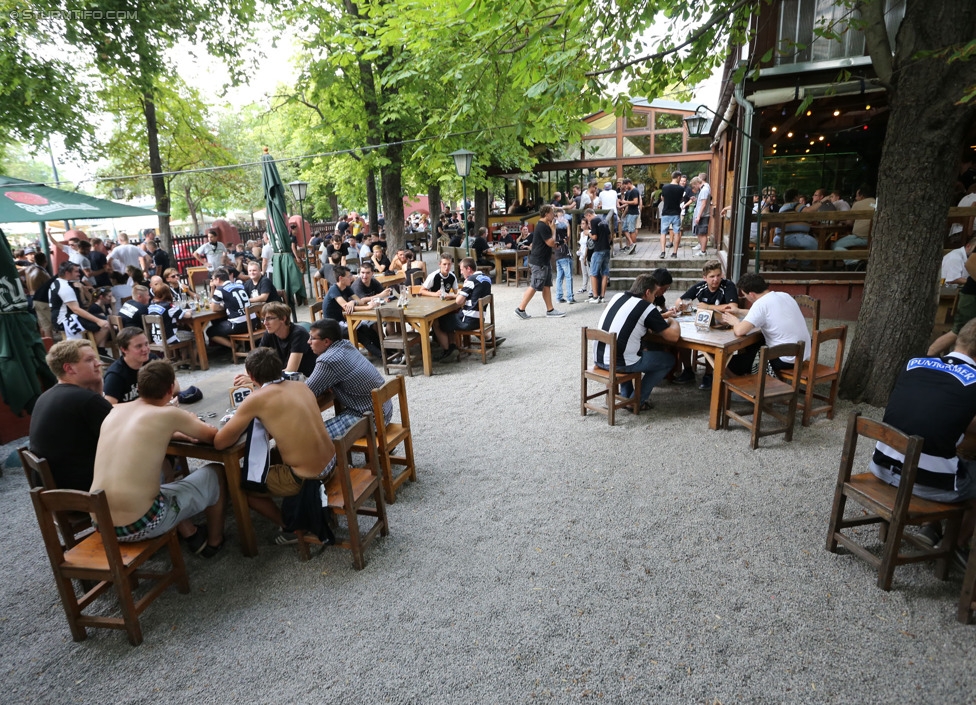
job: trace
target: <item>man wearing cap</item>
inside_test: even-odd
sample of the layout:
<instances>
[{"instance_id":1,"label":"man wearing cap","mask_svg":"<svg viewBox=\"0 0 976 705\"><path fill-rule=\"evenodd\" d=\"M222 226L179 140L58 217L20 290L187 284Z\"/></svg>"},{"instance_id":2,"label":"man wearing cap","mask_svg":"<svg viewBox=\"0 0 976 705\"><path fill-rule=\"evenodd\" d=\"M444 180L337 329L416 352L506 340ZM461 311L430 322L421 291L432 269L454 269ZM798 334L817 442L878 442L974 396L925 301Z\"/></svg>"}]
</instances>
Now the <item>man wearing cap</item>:
<instances>
[{"instance_id":1,"label":"man wearing cap","mask_svg":"<svg viewBox=\"0 0 976 705\"><path fill-rule=\"evenodd\" d=\"M619 199L619 195L613 188L611 182L605 182L603 189L598 196L599 208L610 212L605 217L607 222L610 226L612 232L616 232L618 223L617 212L617 204Z\"/></svg>"},{"instance_id":2,"label":"man wearing cap","mask_svg":"<svg viewBox=\"0 0 976 705\"><path fill-rule=\"evenodd\" d=\"M208 270L213 271L228 264L228 252L226 246L218 240L218 231L215 229L210 229L207 233L208 241L194 252L194 255L199 262L207 266Z\"/></svg>"}]
</instances>

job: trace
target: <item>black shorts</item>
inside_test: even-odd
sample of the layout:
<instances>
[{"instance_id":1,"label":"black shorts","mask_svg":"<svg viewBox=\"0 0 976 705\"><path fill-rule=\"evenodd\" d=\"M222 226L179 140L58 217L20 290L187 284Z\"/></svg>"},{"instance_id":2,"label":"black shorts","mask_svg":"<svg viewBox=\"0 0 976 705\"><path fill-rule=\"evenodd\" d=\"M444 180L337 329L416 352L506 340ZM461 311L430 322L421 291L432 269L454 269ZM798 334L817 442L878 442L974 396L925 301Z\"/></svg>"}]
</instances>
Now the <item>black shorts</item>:
<instances>
[{"instance_id":1,"label":"black shorts","mask_svg":"<svg viewBox=\"0 0 976 705\"><path fill-rule=\"evenodd\" d=\"M85 330L91 332L97 332L100 330L100 326L98 324L80 316L78 316L79 322L84 329Z\"/></svg>"},{"instance_id":2,"label":"black shorts","mask_svg":"<svg viewBox=\"0 0 976 705\"><path fill-rule=\"evenodd\" d=\"M452 315L446 315L439 319L441 330L445 332L478 330L480 327L480 318L464 316L459 312L456 312Z\"/></svg>"},{"instance_id":3,"label":"black shorts","mask_svg":"<svg viewBox=\"0 0 976 705\"><path fill-rule=\"evenodd\" d=\"M210 338L217 337L227 337L231 335L242 334L247 333L247 322L233 323L226 319L212 323L207 332Z\"/></svg>"}]
</instances>

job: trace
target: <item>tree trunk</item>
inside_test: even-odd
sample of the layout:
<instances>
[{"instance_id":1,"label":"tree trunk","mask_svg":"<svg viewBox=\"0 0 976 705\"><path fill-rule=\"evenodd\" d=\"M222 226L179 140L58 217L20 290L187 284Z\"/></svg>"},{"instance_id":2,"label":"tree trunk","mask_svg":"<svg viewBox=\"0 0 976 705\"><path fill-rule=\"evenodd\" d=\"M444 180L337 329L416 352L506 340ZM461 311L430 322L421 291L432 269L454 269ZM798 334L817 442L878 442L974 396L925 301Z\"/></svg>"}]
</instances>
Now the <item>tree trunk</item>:
<instances>
[{"instance_id":1,"label":"tree trunk","mask_svg":"<svg viewBox=\"0 0 976 705\"><path fill-rule=\"evenodd\" d=\"M394 145L384 149L384 154L389 161L381 170L382 196L386 238L388 245L388 251L393 252L405 246L403 194L402 185L402 146Z\"/></svg>"},{"instance_id":2,"label":"tree trunk","mask_svg":"<svg viewBox=\"0 0 976 705\"><path fill-rule=\"evenodd\" d=\"M168 252L172 252L172 239L169 222L170 199L162 172L162 166L158 140L158 129L155 105L151 95L143 95L143 109L146 120L148 144L149 162L155 200L155 207L158 212L167 214L158 216L158 230L157 235L163 249Z\"/></svg>"},{"instance_id":3,"label":"tree trunk","mask_svg":"<svg viewBox=\"0 0 976 705\"><path fill-rule=\"evenodd\" d=\"M340 213L339 212L339 205L338 196L334 193L330 193L329 198L329 204L331 212L331 217L334 222L338 222Z\"/></svg>"},{"instance_id":4,"label":"tree trunk","mask_svg":"<svg viewBox=\"0 0 976 705\"><path fill-rule=\"evenodd\" d=\"M439 221L440 216L442 212L441 207L441 188L439 182L434 182L428 186L427 194L428 198L429 214L431 238L432 242L436 241L436 225Z\"/></svg>"},{"instance_id":5,"label":"tree trunk","mask_svg":"<svg viewBox=\"0 0 976 705\"><path fill-rule=\"evenodd\" d=\"M878 202L863 300L841 383L841 397L883 407L906 360L926 352L937 304L936 296L950 196L967 128L976 113L971 105L956 105L966 87L976 82L976 61L962 61L948 64L944 56L919 57L917 53L954 47L971 40L976 22L976 4L951 0L909 1L898 35L889 99L890 116L878 174Z\"/></svg>"},{"instance_id":6,"label":"tree trunk","mask_svg":"<svg viewBox=\"0 0 976 705\"><path fill-rule=\"evenodd\" d=\"M489 194L487 189L476 189L474 196L475 224L475 231L481 227L487 227L488 223L489 205Z\"/></svg>"},{"instance_id":7,"label":"tree trunk","mask_svg":"<svg viewBox=\"0 0 976 705\"><path fill-rule=\"evenodd\" d=\"M198 222L196 203L193 200L189 183L184 183L183 187L184 193L184 198L187 205L188 212L193 224L192 234L196 235L200 233Z\"/></svg>"},{"instance_id":8,"label":"tree trunk","mask_svg":"<svg viewBox=\"0 0 976 705\"><path fill-rule=\"evenodd\" d=\"M367 174L367 216L370 227L370 234L376 231L376 225L378 217L377 191L376 186L376 179L374 171L370 170Z\"/></svg>"}]
</instances>

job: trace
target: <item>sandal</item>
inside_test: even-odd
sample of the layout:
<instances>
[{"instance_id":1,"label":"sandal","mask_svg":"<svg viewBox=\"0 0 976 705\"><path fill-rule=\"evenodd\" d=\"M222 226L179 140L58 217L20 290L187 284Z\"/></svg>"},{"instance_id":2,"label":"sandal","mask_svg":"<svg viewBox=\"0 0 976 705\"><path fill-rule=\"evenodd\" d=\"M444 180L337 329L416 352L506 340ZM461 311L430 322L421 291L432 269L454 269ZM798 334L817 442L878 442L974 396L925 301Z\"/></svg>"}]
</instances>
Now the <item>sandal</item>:
<instances>
[{"instance_id":1,"label":"sandal","mask_svg":"<svg viewBox=\"0 0 976 705\"><path fill-rule=\"evenodd\" d=\"M224 544L223 539L220 543L215 546L209 544L205 544L204 548L200 551L198 555L205 559L211 558L217 555L221 550Z\"/></svg>"}]
</instances>

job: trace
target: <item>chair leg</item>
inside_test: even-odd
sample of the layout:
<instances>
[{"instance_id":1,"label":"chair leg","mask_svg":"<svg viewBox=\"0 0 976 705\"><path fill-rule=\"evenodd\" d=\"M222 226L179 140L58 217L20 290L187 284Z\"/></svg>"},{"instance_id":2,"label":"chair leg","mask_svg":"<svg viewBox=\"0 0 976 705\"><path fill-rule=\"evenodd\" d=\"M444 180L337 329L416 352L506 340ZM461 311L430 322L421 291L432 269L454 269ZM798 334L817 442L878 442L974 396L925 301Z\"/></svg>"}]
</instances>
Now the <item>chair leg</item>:
<instances>
[{"instance_id":1,"label":"chair leg","mask_svg":"<svg viewBox=\"0 0 976 705\"><path fill-rule=\"evenodd\" d=\"M836 535L840 530L840 524L843 519L846 506L847 497L843 492L841 486L836 486L826 545L826 551L833 553L837 553L837 544Z\"/></svg>"},{"instance_id":2,"label":"chair leg","mask_svg":"<svg viewBox=\"0 0 976 705\"><path fill-rule=\"evenodd\" d=\"M141 629L135 607L132 591L132 586L127 576L123 575L121 570L113 569L115 586L129 642L134 646L140 645L143 640Z\"/></svg>"},{"instance_id":3,"label":"chair leg","mask_svg":"<svg viewBox=\"0 0 976 705\"><path fill-rule=\"evenodd\" d=\"M801 423L804 426L809 426L812 420L812 416L811 412L813 407L813 401L815 386L812 379L802 380L800 382L804 384L804 405Z\"/></svg>"},{"instance_id":4,"label":"chair leg","mask_svg":"<svg viewBox=\"0 0 976 705\"><path fill-rule=\"evenodd\" d=\"M957 615L957 619L964 624L968 624L972 622L973 617L976 612L973 603L976 598L976 548L970 550L970 553L963 581Z\"/></svg>"},{"instance_id":5,"label":"chair leg","mask_svg":"<svg viewBox=\"0 0 976 705\"><path fill-rule=\"evenodd\" d=\"M904 525L897 521L889 523L878 574L878 587L885 591L890 591L894 570L897 564L897 559L904 531Z\"/></svg>"},{"instance_id":6,"label":"chair leg","mask_svg":"<svg viewBox=\"0 0 976 705\"><path fill-rule=\"evenodd\" d=\"M607 384L607 395L608 421L610 426L615 426L615 410L617 398L619 391L619 385L613 385Z\"/></svg>"},{"instance_id":7,"label":"chair leg","mask_svg":"<svg viewBox=\"0 0 976 705\"><path fill-rule=\"evenodd\" d=\"M352 504L352 498L347 498L346 514L349 536L349 544L353 559L354 568L361 571L365 565L363 550L356 511Z\"/></svg>"},{"instance_id":8,"label":"chair leg","mask_svg":"<svg viewBox=\"0 0 976 705\"><path fill-rule=\"evenodd\" d=\"M750 448L755 450L758 446L761 425L762 409L762 400L758 396L754 403L753 422L750 437Z\"/></svg>"}]
</instances>

